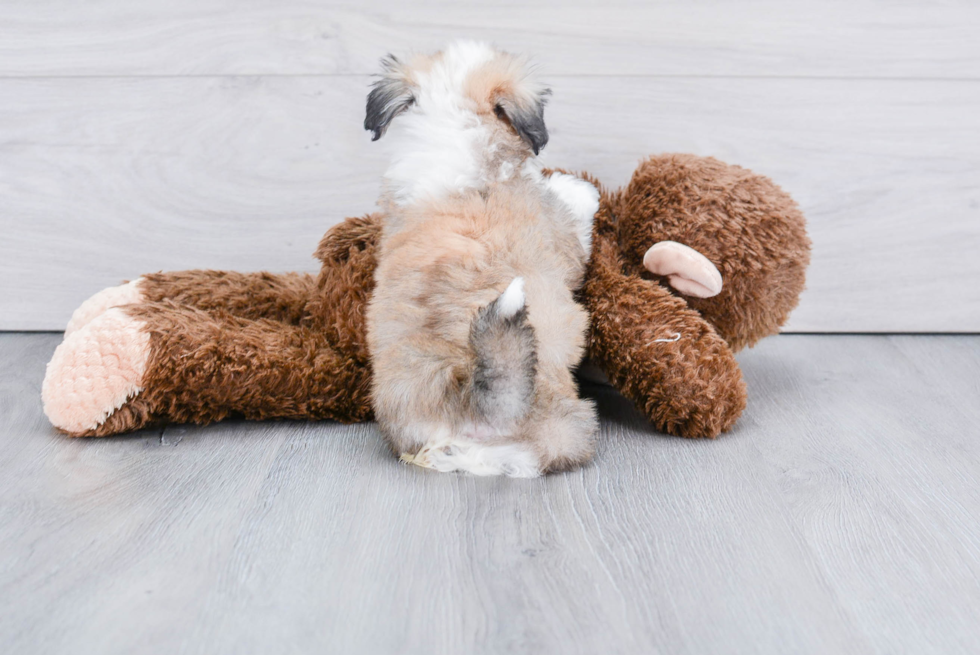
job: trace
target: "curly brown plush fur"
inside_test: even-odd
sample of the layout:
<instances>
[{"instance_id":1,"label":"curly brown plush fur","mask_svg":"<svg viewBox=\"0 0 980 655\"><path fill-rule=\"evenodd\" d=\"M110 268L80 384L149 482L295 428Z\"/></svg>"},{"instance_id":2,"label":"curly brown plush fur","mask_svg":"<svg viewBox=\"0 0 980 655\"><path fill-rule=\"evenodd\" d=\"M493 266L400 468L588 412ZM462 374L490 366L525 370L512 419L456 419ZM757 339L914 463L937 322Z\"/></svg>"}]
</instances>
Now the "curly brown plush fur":
<instances>
[{"instance_id":1,"label":"curly brown plush fur","mask_svg":"<svg viewBox=\"0 0 980 655\"><path fill-rule=\"evenodd\" d=\"M648 159L639 166L628 186L614 193L602 189L591 260L581 298L593 316L588 355L661 431L689 437L713 437L732 426L745 406L745 386L733 352L777 331L798 301L810 255L804 219L793 200L768 179L706 157L667 155ZM74 436L106 436L162 422L208 423L234 414L252 418L332 419L348 423L370 419L370 361L366 346L364 311L372 290L380 225L375 215L346 220L326 233L315 255L324 263L318 275L191 271L146 275L140 283L141 302L122 307L129 316L144 323L151 347L140 391L93 429L68 432ZM693 298L681 295L642 267L643 255L650 246L664 240L680 242L704 254L721 272L725 288L714 298Z\"/></svg>"},{"instance_id":2,"label":"curly brown plush fur","mask_svg":"<svg viewBox=\"0 0 980 655\"><path fill-rule=\"evenodd\" d=\"M733 352L777 331L797 304L810 256L804 218L793 200L766 178L716 160L688 155L667 155L643 161L625 189L611 193L603 191L595 226L595 246L582 295L593 317L589 356L607 375L612 383L642 410L659 429L671 434L690 437L714 437L731 427L746 405L746 390ZM677 241L702 253L722 272L724 291L711 299L682 296L643 267L643 255L651 245L663 241Z\"/></svg>"},{"instance_id":3,"label":"curly brown plush fur","mask_svg":"<svg viewBox=\"0 0 980 655\"><path fill-rule=\"evenodd\" d=\"M692 247L712 261L722 274L725 289L718 295L710 298L685 297L686 303L702 315L736 352L779 330L797 304L805 283L805 272L809 262L810 241L806 233L804 217L793 199L767 178L717 160L689 155L667 155L648 159L638 167L627 187L609 197L608 207L615 219L615 230L628 274L653 278L642 266L643 255L652 244L670 239Z\"/></svg>"},{"instance_id":4,"label":"curly brown plush fur","mask_svg":"<svg viewBox=\"0 0 980 655\"><path fill-rule=\"evenodd\" d=\"M376 244L381 228L374 216L348 219L325 234L315 254L323 264L318 278L303 274L240 273L217 271L186 271L145 275L140 286L145 301L123 307L129 315L144 322L150 335L150 355L141 393L116 410L98 427L72 436L107 436L161 423L210 423L236 414L251 419L283 418L324 419L352 422L370 420L370 363L366 347L364 312L373 286Z\"/></svg>"}]
</instances>

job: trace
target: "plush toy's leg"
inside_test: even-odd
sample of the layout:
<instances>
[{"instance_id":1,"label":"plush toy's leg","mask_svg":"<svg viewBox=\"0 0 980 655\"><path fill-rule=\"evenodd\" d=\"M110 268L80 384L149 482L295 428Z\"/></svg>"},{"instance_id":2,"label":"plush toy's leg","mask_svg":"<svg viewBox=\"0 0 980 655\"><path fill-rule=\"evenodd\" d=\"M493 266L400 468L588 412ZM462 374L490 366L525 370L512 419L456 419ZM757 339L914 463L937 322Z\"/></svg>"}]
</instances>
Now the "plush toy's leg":
<instances>
[{"instance_id":1,"label":"plush toy's leg","mask_svg":"<svg viewBox=\"0 0 980 655\"><path fill-rule=\"evenodd\" d=\"M306 305L316 290L315 278L311 274L296 273L274 274L265 272L243 273L228 271L190 270L185 271L149 274L142 277L141 289L145 300L151 302L170 301L174 303L207 311L224 311L241 318L274 320L297 325L303 317Z\"/></svg>"},{"instance_id":2,"label":"plush toy's leg","mask_svg":"<svg viewBox=\"0 0 980 655\"><path fill-rule=\"evenodd\" d=\"M658 283L622 274L612 243L600 242L590 267L584 292L592 317L589 355L605 372L616 387L636 404L658 428L668 433L688 437L714 437L732 426L745 407L746 391L739 367L728 345L696 312Z\"/></svg>"},{"instance_id":3,"label":"plush toy's leg","mask_svg":"<svg viewBox=\"0 0 980 655\"><path fill-rule=\"evenodd\" d=\"M222 310L239 317L252 319L265 318L297 325L304 315L306 305L316 291L316 280L309 274L289 273L283 274L251 273L205 270L190 270L148 274L120 286L104 289L85 301L74 313L65 332L66 338L104 312L113 307L144 302L171 301L178 304L205 310Z\"/></svg>"},{"instance_id":4,"label":"plush toy's leg","mask_svg":"<svg viewBox=\"0 0 980 655\"><path fill-rule=\"evenodd\" d=\"M46 412L56 426L75 436L103 436L133 430L157 422L210 422L235 412L252 418L278 417L335 419L342 421L367 420L371 415L368 397L370 371L364 336L364 309L373 285L374 253L381 227L377 216L348 219L330 229L316 254L324 263L317 279L309 275L191 271L152 274L96 294L76 311L66 337L49 364L42 394Z\"/></svg>"},{"instance_id":5,"label":"plush toy's leg","mask_svg":"<svg viewBox=\"0 0 980 655\"><path fill-rule=\"evenodd\" d=\"M66 338L108 310L114 307L141 302L144 298L140 288L142 278L122 284L119 286L103 289L86 300L75 310L66 328L65 333Z\"/></svg>"},{"instance_id":6,"label":"plush toy's leg","mask_svg":"<svg viewBox=\"0 0 980 655\"><path fill-rule=\"evenodd\" d=\"M110 308L81 327L72 331L58 347L47 367L46 375L42 384L42 397L45 413L55 426L73 435L92 433L105 423L106 419L142 391L150 350L150 336L145 329L145 323L132 318L119 308ZM139 418L133 421L131 428L141 427ZM148 418L143 411L136 411L137 417Z\"/></svg>"},{"instance_id":7,"label":"plush toy's leg","mask_svg":"<svg viewBox=\"0 0 980 655\"><path fill-rule=\"evenodd\" d=\"M368 368L336 353L318 331L265 319L243 319L224 312L206 312L168 302L144 303L111 309L70 335L58 348L49 365L42 389L45 411L55 426L73 436L104 436L135 429L157 422L209 423L234 414L254 419L274 418L364 420L370 417Z\"/></svg>"}]
</instances>

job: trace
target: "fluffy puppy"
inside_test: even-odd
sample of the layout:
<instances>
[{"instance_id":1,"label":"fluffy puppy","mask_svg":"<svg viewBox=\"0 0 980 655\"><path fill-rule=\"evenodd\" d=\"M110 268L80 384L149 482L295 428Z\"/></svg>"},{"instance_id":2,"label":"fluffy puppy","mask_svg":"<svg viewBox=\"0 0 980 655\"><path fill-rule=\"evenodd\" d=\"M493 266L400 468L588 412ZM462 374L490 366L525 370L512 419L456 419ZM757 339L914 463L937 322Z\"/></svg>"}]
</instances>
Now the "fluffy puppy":
<instances>
[{"instance_id":1,"label":"fluffy puppy","mask_svg":"<svg viewBox=\"0 0 980 655\"><path fill-rule=\"evenodd\" d=\"M365 126L378 140L392 126L393 155L384 178L380 202L384 222L375 287L367 313L367 337L373 364L373 403L379 426L395 452L407 461L442 471L460 470L482 475L533 476L578 465L592 457L597 422L592 404L579 398L571 370L582 358L588 315L572 296L583 280L599 193L591 184L565 174L544 177L535 157L549 140L542 113L549 90L531 80L525 60L480 43L462 41L436 54L402 61L390 55L382 60L383 72L368 96Z\"/></svg>"}]
</instances>

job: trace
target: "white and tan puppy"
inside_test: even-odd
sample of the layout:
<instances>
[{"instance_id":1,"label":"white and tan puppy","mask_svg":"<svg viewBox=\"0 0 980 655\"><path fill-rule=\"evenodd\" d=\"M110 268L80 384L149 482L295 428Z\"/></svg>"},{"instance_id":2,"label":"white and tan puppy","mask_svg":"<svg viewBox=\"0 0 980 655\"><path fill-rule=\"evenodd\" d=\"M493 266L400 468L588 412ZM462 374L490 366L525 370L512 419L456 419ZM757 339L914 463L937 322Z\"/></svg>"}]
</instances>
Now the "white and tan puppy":
<instances>
[{"instance_id":1,"label":"white and tan puppy","mask_svg":"<svg viewBox=\"0 0 980 655\"><path fill-rule=\"evenodd\" d=\"M543 177L535 157L549 139L542 115L548 90L531 80L525 61L481 43L457 42L435 55L383 59L384 72L368 97L365 127L378 139L389 130L394 150L379 203L385 218L375 287L367 315L368 341L373 360L373 404L383 434L406 461L443 471L460 470L482 475L534 476L579 465L592 456L597 425L593 404L579 398L571 370L582 358L588 316L572 295L583 280L599 193L591 184L565 174Z\"/></svg>"}]
</instances>

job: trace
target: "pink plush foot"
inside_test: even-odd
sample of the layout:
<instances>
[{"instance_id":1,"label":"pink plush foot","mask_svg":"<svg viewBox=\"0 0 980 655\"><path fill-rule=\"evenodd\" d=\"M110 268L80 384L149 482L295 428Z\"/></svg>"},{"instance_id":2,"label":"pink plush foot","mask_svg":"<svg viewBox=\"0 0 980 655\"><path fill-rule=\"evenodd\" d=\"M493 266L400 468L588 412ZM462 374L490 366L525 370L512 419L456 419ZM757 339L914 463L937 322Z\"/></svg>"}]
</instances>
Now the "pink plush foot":
<instances>
[{"instance_id":1,"label":"pink plush foot","mask_svg":"<svg viewBox=\"0 0 980 655\"><path fill-rule=\"evenodd\" d=\"M45 413L54 425L70 434L77 435L96 428L129 399L142 391L142 382L150 352L149 335L144 331L145 323L129 317L121 308L110 308L70 335L59 345L47 367L46 375L42 385L42 397Z\"/></svg>"},{"instance_id":2,"label":"pink plush foot","mask_svg":"<svg viewBox=\"0 0 980 655\"><path fill-rule=\"evenodd\" d=\"M92 296L81 304L74 312L66 328L65 333L65 338L83 327L110 308L128 304L140 303L143 299L142 294L139 288L142 277L119 286L106 288Z\"/></svg>"}]
</instances>

